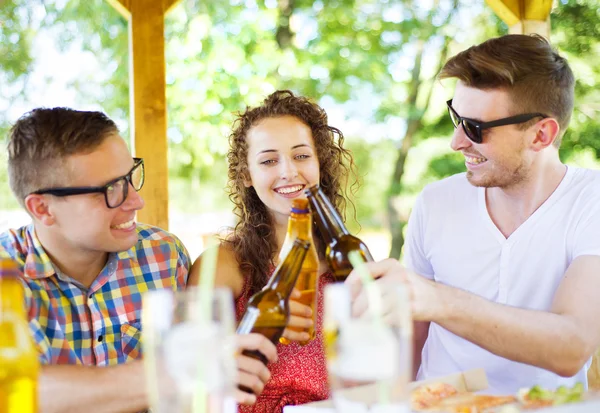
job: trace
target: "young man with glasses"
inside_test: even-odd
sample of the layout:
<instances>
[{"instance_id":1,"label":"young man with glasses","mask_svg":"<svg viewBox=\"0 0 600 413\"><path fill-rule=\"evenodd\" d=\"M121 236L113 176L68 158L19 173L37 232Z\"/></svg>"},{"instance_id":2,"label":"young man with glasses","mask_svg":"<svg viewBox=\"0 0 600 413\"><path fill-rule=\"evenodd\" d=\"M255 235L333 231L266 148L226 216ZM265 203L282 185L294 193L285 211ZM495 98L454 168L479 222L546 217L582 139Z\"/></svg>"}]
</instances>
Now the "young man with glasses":
<instances>
[{"instance_id":1,"label":"young man with glasses","mask_svg":"<svg viewBox=\"0 0 600 413\"><path fill-rule=\"evenodd\" d=\"M448 110L455 127L451 148L464 154L467 171L427 186L417 199L408 224L404 266L392 259L367 264L380 284L403 282L409 287L415 324L416 347L415 352L419 378L428 378L477 367L485 368L492 390L508 394L536 384L553 389L561 385L571 386L578 382L587 383L586 372L600 339L600 172L563 165L559 158L559 147L573 111L574 77L567 63L541 36L507 35L470 48L449 60L441 71L441 78L458 78L453 100L448 101ZM354 311L364 312L366 297L355 273L347 279L355 291Z\"/></svg>"},{"instance_id":2,"label":"young man with glasses","mask_svg":"<svg viewBox=\"0 0 600 413\"><path fill-rule=\"evenodd\" d=\"M84 407L93 411L141 411L148 406L141 355L141 297L144 292L155 288L183 289L186 285L190 263L187 251L176 237L161 229L136 222L135 215L145 204L138 192L144 184L144 161L132 157L114 122L101 113L56 108L34 110L18 120L11 130L8 145L8 162L10 186L18 200L33 219L30 225L0 234L0 256L14 259L21 267L31 328L42 366L39 391L41 409L47 413L80 410ZM259 393L269 377L268 369L260 363L245 367L243 384ZM240 348L262 351L271 360L276 360L276 348L261 335L239 336ZM253 402L248 394L240 392L240 402Z\"/></svg>"}]
</instances>

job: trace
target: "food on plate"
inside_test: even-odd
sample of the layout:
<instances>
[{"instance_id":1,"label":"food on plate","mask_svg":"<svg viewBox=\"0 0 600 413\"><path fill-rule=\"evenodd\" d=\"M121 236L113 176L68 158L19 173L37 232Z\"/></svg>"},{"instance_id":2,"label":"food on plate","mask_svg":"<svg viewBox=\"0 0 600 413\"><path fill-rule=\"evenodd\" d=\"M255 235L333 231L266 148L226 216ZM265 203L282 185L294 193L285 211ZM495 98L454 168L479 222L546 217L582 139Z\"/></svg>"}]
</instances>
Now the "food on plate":
<instances>
[{"instance_id":1,"label":"food on plate","mask_svg":"<svg viewBox=\"0 0 600 413\"><path fill-rule=\"evenodd\" d=\"M518 394L519 401L523 404L523 409L532 409L583 401L584 390L583 383L577 383L571 388L564 386L560 386L554 391L545 389L540 386L534 386L528 389L521 389Z\"/></svg>"},{"instance_id":2,"label":"food on plate","mask_svg":"<svg viewBox=\"0 0 600 413\"><path fill-rule=\"evenodd\" d=\"M457 389L447 383L437 382L420 386L411 392L411 404L413 410L421 411L430 407L438 403L440 400L458 393Z\"/></svg>"},{"instance_id":3,"label":"food on plate","mask_svg":"<svg viewBox=\"0 0 600 413\"><path fill-rule=\"evenodd\" d=\"M550 406L583 401L584 387L580 382L571 388L560 386L554 391L545 389L540 386L534 386L530 388L522 389L518 392L517 397L509 396L496 396L480 394L476 394L469 392L461 392L449 384L440 382L436 382L420 386L411 392L411 405L413 411L433 412L470 413L493 412L500 412L507 413L518 406L518 410L533 410Z\"/></svg>"},{"instance_id":4,"label":"food on plate","mask_svg":"<svg viewBox=\"0 0 600 413\"><path fill-rule=\"evenodd\" d=\"M501 396L481 395L468 392L458 392L453 386L443 383L435 383L418 387L411 393L411 401L412 409L416 411L439 412L466 413L478 413L494 407L516 402L516 398L512 396Z\"/></svg>"}]
</instances>

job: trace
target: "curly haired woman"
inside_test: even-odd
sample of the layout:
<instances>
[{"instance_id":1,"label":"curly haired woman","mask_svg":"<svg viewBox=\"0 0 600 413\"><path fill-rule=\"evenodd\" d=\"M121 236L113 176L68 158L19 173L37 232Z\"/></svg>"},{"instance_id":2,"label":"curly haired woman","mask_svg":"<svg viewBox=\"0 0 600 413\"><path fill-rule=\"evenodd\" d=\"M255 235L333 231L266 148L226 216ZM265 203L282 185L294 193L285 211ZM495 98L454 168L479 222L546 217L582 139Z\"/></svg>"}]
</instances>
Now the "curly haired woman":
<instances>
[{"instance_id":1,"label":"curly haired woman","mask_svg":"<svg viewBox=\"0 0 600 413\"><path fill-rule=\"evenodd\" d=\"M228 156L229 195L239 220L233 232L220 243L216 277L216 285L230 287L236 299L236 315L239 320L245 311L249 298L263 288L276 265L277 255L283 245L293 198L305 197L303 190L318 183L341 213L346 207L345 188L350 174L355 180L354 165L350 152L343 148L343 135L338 129L328 125L325 111L309 99L295 95L290 91L276 91L265 99L261 105L239 114L233 125ZM260 396L245 393L245 404L239 407L240 412L281 412L286 405L295 405L328 398L329 392L325 359L321 335L322 302L319 298L316 339L302 347L297 342L309 339L308 333L300 330L312 326L311 308L293 300L298 297L295 292L290 303L291 318L288 327L296 327L299 331L286 329L283 336L292 342L288 346L277 344L278 362L269 363L264 388L262 382L245 383ZM319 291L333 280L324 259L325 243L319 233L313 234L320 261ZM238 365L242 377L245 364L251 372L259 361L239 355ZM193 265L189 283L198 283L200 256Z\"/></svg>"}]
</instances>

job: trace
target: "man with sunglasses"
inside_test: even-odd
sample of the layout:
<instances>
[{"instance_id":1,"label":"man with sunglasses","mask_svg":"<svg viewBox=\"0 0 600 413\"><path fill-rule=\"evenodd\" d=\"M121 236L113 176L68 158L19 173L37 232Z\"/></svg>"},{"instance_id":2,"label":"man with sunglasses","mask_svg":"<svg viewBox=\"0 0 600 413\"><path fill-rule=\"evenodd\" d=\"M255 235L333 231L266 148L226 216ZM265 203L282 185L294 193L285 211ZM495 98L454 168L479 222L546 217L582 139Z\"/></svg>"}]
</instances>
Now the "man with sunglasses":
<instances>
[{"instance_id":1,"label":"man with sunglasses","mask_svg":"<svg viewBox=\"0 0 600 413\"><path fill-rule=\"evenodd\" d=\"M155 288L183 289L186 285L190 263L186 249L176 237L161 229L135 222L136 212L145 205L138 192L144 184L144 161L132 157L114 122L99 112L85 112L62 108L36 109L20 118L11 130L8 145L8 162L10 185L17 199L32 218L32 224L0 234L0 257L8 257L17 262L22 271L30 326L42 366L39 389L40 405L44 412L78 411L84 408L93 411L141 411L148 407L141 355L141 297L144 292ZM238 337L240 348L260 351L271 360L276 360L276 349L265 337L254 334ZM269 377L268 369L258 362L254 369L246 367L244 377L251 382L240 382L259 394ZM247 394L240 392L240 402L252 402Z\"/></svg>"},{"instance_id":2,"label":"man with sunglasses","mask_svg":"<svg viewBox=\"0 0 600 413\"><path fill-rule=\"evenodd\" d=\"M587 383L586 373L592 356L600 341L600 172L563 165L559 157L559 147L573 111L574 78L567 62L541 36L507 35L470 48L449 60L441 72L441 78L458 78L453 99L446 104L455 129L450 147L464 155L467 171L427 186L416 201L408 225L404 266L392 259L367 264L380 284L404 282L410 291L415 327L415 366L419 378L428 378L479 367L486 369L491 389L500 393L515 393L519 388L537 385L552 389L562 385L571 386L578 382ZM354 311L363 312L368 300L355 273L347 281L355 289Z\"/></svg>"}]
</instances>

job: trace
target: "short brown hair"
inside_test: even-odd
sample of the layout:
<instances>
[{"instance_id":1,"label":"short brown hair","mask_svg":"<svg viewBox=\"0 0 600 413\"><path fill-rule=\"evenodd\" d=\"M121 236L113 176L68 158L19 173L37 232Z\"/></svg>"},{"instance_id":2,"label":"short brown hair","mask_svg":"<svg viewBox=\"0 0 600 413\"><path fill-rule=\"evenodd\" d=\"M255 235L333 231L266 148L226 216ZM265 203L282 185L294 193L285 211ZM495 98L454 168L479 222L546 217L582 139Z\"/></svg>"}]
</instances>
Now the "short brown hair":
<instances>
[{"instance_id":1,"label":"short brown hair","mask_svg":"<svg viewBox=\"0 0 600 413\"><path fill-rule=\"evenodd\" d=\"M522 113L543 113L556 119L561 127L560 135L555 139L554 145L558 148L570 121L574 103L574 76L566 60L555 51L546 39L538 35L523 35L513 34L491 39L470 48L451 58L441 70L440 78L457 78L467 86L479 89L504 89L510 94L514 108L514 115Z\"/></svg>"},{"instance_id":2,"label":"short brown hair","mask_svg":"<svg viewBox=\"0 0 600 413\"><path fill-rule=\"evenodd\" d=\"M8 144L8 170L10 186L18 201L23 205L25 197L35 191L50 187L68 185L69 173L63 168L63 161L68 156L81 153L89 153L98 147L109 134L118 134L118 129L115 123L104 114L100 112L79 111L67 108L39 108L27 113L20 118L10 130Z\"/></svg>"}]
</instances>

